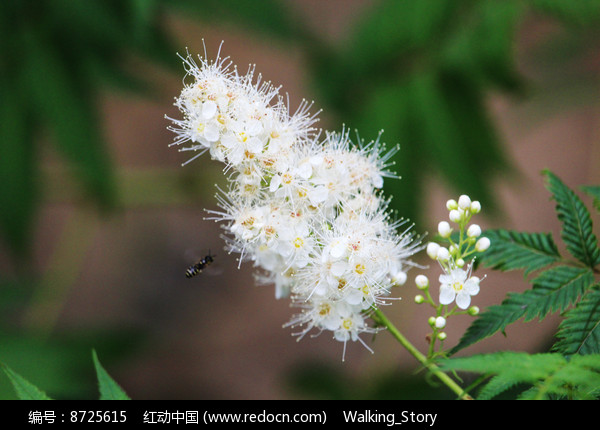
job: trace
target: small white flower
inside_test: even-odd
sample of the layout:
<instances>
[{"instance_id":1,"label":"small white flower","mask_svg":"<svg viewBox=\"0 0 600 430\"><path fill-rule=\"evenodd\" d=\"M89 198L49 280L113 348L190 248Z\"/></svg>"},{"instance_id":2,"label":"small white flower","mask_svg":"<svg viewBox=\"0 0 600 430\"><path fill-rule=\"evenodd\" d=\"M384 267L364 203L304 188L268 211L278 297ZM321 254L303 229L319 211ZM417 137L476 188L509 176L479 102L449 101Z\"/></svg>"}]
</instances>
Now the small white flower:
<instances>
[{"instance_id":1,"label":"small white flower","mask_svg":"<svg viewBox=\"0 0 600 430\"><path fill-rule=\"evenodd\" d=\"M450 304L455 300L458 307L462 309L467 309L469 306L471 301L471 297L479 293L479 278L475 277L469 277L470 271L472 266L470 266L467 271L459 268L454 268L447 273L440 276L439 281L441 283L439 300L441 304L446 305Z\"/></svg>"}]
</instances>

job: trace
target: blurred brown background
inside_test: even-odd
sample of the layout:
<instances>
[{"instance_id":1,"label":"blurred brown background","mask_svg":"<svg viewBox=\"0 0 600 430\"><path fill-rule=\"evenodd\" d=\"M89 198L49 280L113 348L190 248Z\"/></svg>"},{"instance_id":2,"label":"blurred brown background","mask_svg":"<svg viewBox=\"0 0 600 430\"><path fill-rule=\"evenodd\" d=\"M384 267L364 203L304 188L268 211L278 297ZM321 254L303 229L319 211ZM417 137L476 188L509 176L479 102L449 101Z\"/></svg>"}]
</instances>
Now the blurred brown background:
<instances>
[{"instance_id":1,"label":"blurred brown background","mask_svg":"<svg viewBox=\"0 0 600 430\"><path fill-rule=\"evenodd\" d=\"M101 98L101 122L118 178L119 192L129 204L104 217L80 202L78 189L64 169L64 161L51 150L42 151L46 197L35 222L33 267L45 276L33 291L30 303L14 316L19 325L35 331L37 339L51 339L58 333L94 333L108 328L122 334L123 355L97 348L101 362L133 399L286 399L312 396L292 386L307 364L332 370L357 387L369 387L386 374L416 371L416 362L384 331L370 343L376 354L371 354L359 344L348 344L345 363L341 361L343 346L325 334L297 342L283 326L295 311L286 300L275 300L273 288L256 285L250 264L237 268L236 256L224 253L220 225L205 219L204 208L215 209L214 184L224 182L219 165L205 156L180 169L188 155L167 146L174 139L164 115L179 117L172 100L182 88L183 69L173 74L134 58L129 66L157 84L158 96L152 99L106 91ZM555 71L544 68L530 52L565 29L551 17L533 14L520 22L515 37L514 56L519 73L540 86L524 97L512 97L490 90L485 99L508 159L519 173L494 176L493 189L500 211L493 217L486 216L486 206L479 218L481 226L552 232L558 240L560 228L539 171L548 167L571 187L600 183L600 113L596 88L591 91L573 86L573 68L598 76L600 57L595 49L580 62ZM305 51L234 25L204 22L170 13L164 22L179 44L195 55L205 51L214 58L223 40L221 55L228 56L241 70L254 63L258 72L288 93L292 110L303 98L315 100L314 110L324 107L319 127L339 130L341 119L329 113L307 78ZM296 18L330 43L343 43L353 23L378 2L361 0L341 1L291 0ZM547 347L558 320L551 316L542 321L508 326L506 338L499 334L461 352L467 354L505 349L535 352ZM402 298L385 312L414 344L424 350L429 310L413 303L415 269L398 293ZM422 218L417 230L435 232L438 221L446 217L445 200L458 197L433 168L424 173ZM522 273L501 274L482 267L480 275L487 274L480 293L472 302L481 308L501 301L507 292L527 289ZM217 254L214 273L205 273L191 280L184 278L185 268L210 249ZM457 317L449 323L447 346L454 346L472 319ZM434 264L426 273L434 280L440 274ZM11 271L7 258L2 261L6 273ZM8 363L22 374L19 363ZM412 180L400 171L403 182ZM403 147L419 142L401 142Z\"/></svg>"}]
</instances>

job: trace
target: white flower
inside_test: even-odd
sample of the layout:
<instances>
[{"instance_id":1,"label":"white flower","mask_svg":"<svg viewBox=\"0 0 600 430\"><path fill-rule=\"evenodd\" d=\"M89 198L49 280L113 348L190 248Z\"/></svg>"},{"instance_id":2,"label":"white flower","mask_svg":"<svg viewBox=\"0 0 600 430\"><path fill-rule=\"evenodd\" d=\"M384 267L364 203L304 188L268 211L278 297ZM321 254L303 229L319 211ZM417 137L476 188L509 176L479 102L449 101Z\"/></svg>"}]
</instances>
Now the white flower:
<instances>
[{"instance_id":1,"label":"white flower","mask_svg":"<svg viewBox=\"0 0 600 430\"><path fill-rule=\"evenodd\" d=\"M459 268L455 268L444 274L439 276L439 282L441 283L440 290L439 302L444 305L448 305L455 300L458 307L462 309L467 309L471 301L471 297L479 293L479 278L475 277L469 277L472 265L466 271Z\"/></svg>"}]
</instances>

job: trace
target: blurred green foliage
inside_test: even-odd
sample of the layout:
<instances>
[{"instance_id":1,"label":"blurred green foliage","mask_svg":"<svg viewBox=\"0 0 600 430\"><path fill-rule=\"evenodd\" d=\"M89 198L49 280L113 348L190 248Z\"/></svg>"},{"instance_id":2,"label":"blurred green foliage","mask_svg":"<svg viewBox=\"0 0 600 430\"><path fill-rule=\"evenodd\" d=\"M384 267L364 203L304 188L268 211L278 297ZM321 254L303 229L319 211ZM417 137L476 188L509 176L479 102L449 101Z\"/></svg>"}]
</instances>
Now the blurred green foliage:
<instances>
[{"instance_id":1,"label":"blurred green foliage","mask_svg":"<svg viewBox=\"0 0 600 430\"><path fill-rule=\"evenodd\" d=\"M498 173L509 175L515 173L506 157L501 140L488 112L486 99L494 91L521 97L527 95L533 85L521 75L516 66L515 38L520 25L532 14L551 14L568 27L571 39L580 42L571 53L584 49L585 34L598 31L593 27L600 22L600 1L573 2L566 0L552 0L528 2L515 0L435 0L407 1L381 0L364 13L345 40L336 46L318 45L313 53L314 75L319 94L335 111L338 118L367 138L373 138L380 129L384 129L383 140L392 144L400 143L401 149L396 157L396 170L404 180L386 182L388 194L395 196L392 203L401 215L418 222L425 180L432 177L440 178L454 191L475 196L490 209L496 207L491 187Z\"/></svg>"},{"instance_id":2,"label":"blurred green foliage","mask_svg":"<svg viewBox=\"0 0 600 430\"><path fill-rule=\"evenodd\" d=\"M392 205L402 215L417 222L424 182L434 171L454 189L470 193L489 206L493 205L492 174L510 168L499 137L486 108L486 97L493 91L525 96L529 87L515 66L514 38L523 20L534 13L554 16L569 29L565 53L569 55L582 48L600 22L600 2L563 0L464 0L374 1L341 41L329 41L307 24L290 3L283 0L83 0L3 0L0 4L0 226L4 249L13 257L18 277L0 276L0 307L9 317L26 308L33 293L38 287L53 288L49 283L32 278L29 258L34 237L34 225L44 199L42 164L43 145L49 143L70 169L73 177L99 209L106 210L130 203L116 200L123 172L116 172L102 129L97 101L107 87L149 95L153 87L138 71L128 67L128 59L137 58L182 73L176 53L184 51L164 24L170 14L204 23L230 25L266 38L271 45L294 46L305 52L307 63L306 75L318 93L316 103L337 120L369 140L384 129L383 141L401 145L394 169L404 180L387 182L387 194L395 196ZM53 338L40 339L20 329L12 318L2 319L0 359L24 374L58 395L73 395L78 385L66 375L76 362L83 368L90 347L111 344L99 337L94 345ZM31 373L46 368L39 376L54 379L46 381ZM137 196L136 190L129 190L126 196ZM62 264L81 264L79 259Z\"/></svg>"}]
</instances>

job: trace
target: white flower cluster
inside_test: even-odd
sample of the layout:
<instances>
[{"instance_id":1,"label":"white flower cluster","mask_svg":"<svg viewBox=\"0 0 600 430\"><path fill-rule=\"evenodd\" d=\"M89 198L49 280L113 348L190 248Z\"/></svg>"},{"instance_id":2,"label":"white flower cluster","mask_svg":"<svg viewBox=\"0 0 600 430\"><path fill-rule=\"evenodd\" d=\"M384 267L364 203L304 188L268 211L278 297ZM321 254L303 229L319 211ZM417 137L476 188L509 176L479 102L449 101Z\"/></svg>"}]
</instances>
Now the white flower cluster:
<instances>
[{"instance_id":1,"label":"white flower cluster","mask_svg":"<svg viewBox=\"0 0 600 430\"><path fill-rule=\"evenodd\" d=\"M289 326L302 326L299 339L312 329L332 331L335 339L343 342L359 340L359 333L375 331L366 322L369 309L382 303L392 286L404 283L410 262L406 259L417 251L418 243L409 230L399 233L400 221L392 222L387 212L387 203L379 193L384 177L394 176L388 171L389 159L398 148L386 152L379 140L366 144L351 145L347 132L326 134L322 142L313 126L316 117L309 114L310 104L303 102L295 114L290 114L277 89L266 83L254 82L253 68L242 76L223 59L213 62L201 59L199 65L189 56L183 61L190 80L174 103L183 114L183 119L171 119L176 136L173 145L190 144L181 150L198 152L192 160L206 151L215 159L224 163L230 185L218 195L221 211L212 211L213 219L225 222L230 250L241 253L240 261L250 259L265 272L261 279L275 284L277 298L291 295L294 303L303 310L291 319Z\"/></svg>"}]
</instances>

